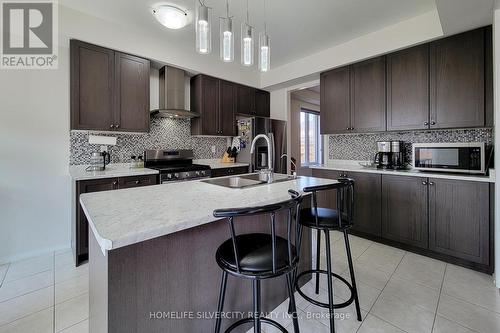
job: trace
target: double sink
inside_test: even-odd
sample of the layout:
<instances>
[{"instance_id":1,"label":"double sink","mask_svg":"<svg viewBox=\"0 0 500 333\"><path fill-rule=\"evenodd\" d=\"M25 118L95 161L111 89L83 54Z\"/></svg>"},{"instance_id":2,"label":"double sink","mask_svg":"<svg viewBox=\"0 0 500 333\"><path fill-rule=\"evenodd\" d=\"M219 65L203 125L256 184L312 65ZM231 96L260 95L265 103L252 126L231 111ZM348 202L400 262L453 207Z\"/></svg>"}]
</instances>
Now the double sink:
<instances>
[{"instance_id":1,"label":"double sink","mask_svg":"<svg viewBox=\"0 0 500 333\"><path fill-rule=\"evenodd\" d=\"M263 175L258 173L229 177L215 178L208 179L201 181L206 183L225 187L230 188L243 188L255 186L268 184L267 175ZM273 183L295 180L297 177L289 175L275 173L273 176Z\"/></svg>"}]
</instances>

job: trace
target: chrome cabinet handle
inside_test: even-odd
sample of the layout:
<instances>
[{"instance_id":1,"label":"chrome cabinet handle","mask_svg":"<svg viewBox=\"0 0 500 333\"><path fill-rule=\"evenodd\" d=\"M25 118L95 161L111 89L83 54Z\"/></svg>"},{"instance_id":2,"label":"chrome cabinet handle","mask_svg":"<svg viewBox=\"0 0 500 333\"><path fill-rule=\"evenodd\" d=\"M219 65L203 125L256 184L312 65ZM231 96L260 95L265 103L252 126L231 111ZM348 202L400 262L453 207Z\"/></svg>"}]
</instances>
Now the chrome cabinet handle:
<instances>
[{"instance_id":1,"label":"chrome cabinet handle","mask_svg":"<svg viewBox=\"0 0 500 333\"><path fill-rule=\"evenodd\" d=\"M114 126L116 127L114 128L118 128L117 129L121 126L118 124Z\"/></svg>"},{"instance_id":2,"label":"chrome cabinet handle","mask_svg":"<svg viewBox=\"0 0 500 333\"><path fill-rule=\"evenodd\" d=\"M436 122L435 121L431 121L431 125L436 125Z\"/></svg>"},{"instance_id":3,"label":"chrome cabinet handle","mask_svg":"<svg viewBox=\"0 0 500 333\"><path fill-rule=\"evenodd\" d=\"M140 184L140 182L141 181L137 180L136 179L135 184Z\"/></svg>"},{"instance_id":4,"label":"chrome cabinet handle","mask_svg":"<svg viewBox=\"0 0 500 333\"><path fill-rule=\"evenodd\" d=\"M434 182L429 182L429 185L432 186L434 185Z\"/></svg>"},{"instance_id":5,"label":"chrome cabinet handle","mask_svg":"<svg viewBox=\"0 0 500 333\"><path fill-rule=\"evenodd\" d=\"M424 124L424 126L428 126L429 124L430 123L426 121L422 124Z\"/></svg>"},{"instance_id":6,"label":"chrome cabinet handle","mask_svg":"<svg viewBox=\"0 0 500 333\"><path fill-rule=\"evenodd\" d=\"M427 185L429 184L425 181L422 181L422 185Z\"/></svg>"},{"instance_id":7,"label":"chrome cabinet handle","mask_svg":"<svg viewBox=\"0 0 500 333\"><path fill-rule=\"evenodd\" d=\"M110 126L111 129L115 127L114 126L112 123Z\"/></svg>"}]
</instances>

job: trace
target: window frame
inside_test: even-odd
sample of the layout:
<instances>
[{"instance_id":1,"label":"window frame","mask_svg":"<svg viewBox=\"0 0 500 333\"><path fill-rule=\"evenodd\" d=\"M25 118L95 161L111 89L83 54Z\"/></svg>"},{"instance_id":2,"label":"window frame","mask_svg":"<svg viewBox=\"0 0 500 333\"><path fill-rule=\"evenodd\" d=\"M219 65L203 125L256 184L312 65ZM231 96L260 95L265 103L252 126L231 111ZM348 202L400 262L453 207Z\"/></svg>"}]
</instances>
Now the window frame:
<instances>
[{"instance_id":1,"label":"window frame","mask_svg":"<svg viewBox=\"0 0 500 333\"><path fill-rule=\"evenodd\" d=\"M305 141L304 139L305 151L304 150L305 161L303 162L301 161L301 165L305 166L318 165L322 164L323 157L322 140L320 132L320 112L302 107L301 106L299 120L303 112L305 114L304 131ZM310 146L309 135L309 113L317 116L315 124L315 130L317 134L316 138L317 142L316 147L316 151L317 161L313 162L309 161ZM301 121L299 121L299 126L301 125ZM301 133L302 129L298 132Z\"/></svg>"}]
</instances>

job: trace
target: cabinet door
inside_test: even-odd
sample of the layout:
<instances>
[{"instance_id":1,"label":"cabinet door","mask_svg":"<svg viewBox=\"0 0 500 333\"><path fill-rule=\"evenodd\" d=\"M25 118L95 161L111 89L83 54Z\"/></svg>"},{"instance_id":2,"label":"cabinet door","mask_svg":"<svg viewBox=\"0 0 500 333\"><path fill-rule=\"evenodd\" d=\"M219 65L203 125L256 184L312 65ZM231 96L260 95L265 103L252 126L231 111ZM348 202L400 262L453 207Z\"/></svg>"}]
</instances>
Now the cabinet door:
<instances>
[{"instance_id":1,"label":"cabinet door","mask_svg":"<svg viewBox=\"0 0 500 333\"><path fill-rule=\"evenodd\" d=\"M270 93L266 91L260 90L256 90L255 95L255 101L256 115L262 117L270 117Z\"/></svg>"},{"instance_id":2,"label":"cabinet door","mask_svg":"<svg viewBox=\"0 0 500 333\"><path fill-rule=\"evenodd\" d=\"M405 244L423 248L428 248L428 191L427 178L384 175L382 175L382 237Z\"/></svg>"},{"instance_id":3,"label":"cabinet door","mask_svg":"<svg viewBox=\"0 0 500 333\"><path fill-rule=\"evenodd\" d=\"M157 184L157 175L147 175L143 176L139 176L123 177L119 178L118 183L118 189L132 188L146 186L154 185Z\"/></svg>"},{"instance_id":4,"label":"cabinet door","mask_svg":"<svg viewBox=\"0 0 500 333\"><path fill-rule=\"evenodd\" d=\"M385 57L379 57L355 64L351 66L351 125L353 132L377 132L386 130L386 100Z\"/></svg>"},{"instance_id":5,"label":"cabinet door","mask_svg":"<svg viewBox=\"0 0 500 333\"><path fill-rule=\"evenodd\" d=\"M118 188L118 180L115 178L109 178L107 179L101 179L81 181L77 183L77 199L76 203L78 207L77 210L77 215L75 231L75 261L77 266L88 259L88 241L89 243L88 235L89 229L88 222L79 202L80 194L85 193L113 190Z\"/></svg>"},{"instance_id":6,"label":"cabinet door","mask_svg":"<svg viewBox=\"0 0 500 333\"><path fill-rule=\"evenodd\" d=\"M256 116L255 93L255 89L247 86L237 85L237 113L244 115Z\"/></svg>"},{"instance_id":7,"label":"cabinet door","mask_svg":"<svg viewBox=\"0 0 500 333\"><path fill-rule=\"evenodd\" d=\"M320 93L321 115L320 130L321 134L330 134L345 133L350 131L350 70L349 66L348 66L326 72L321 74L320 83Z\"/></svg>"},{"instance_id":8,"label":"cabinet door","mask_svg":"<svg viewBox=\"0 0 500 333\"><path fill-rule=\"evenodd\" d=\"M481 264L489 264L489 184L485 183L465 181L438 179L429 179L429 211L430 215L429 224L429 245L431 250Z\"/></svg>"},{"instance_id":9,"label":"cabinet door","mask_svg":"<svg viewBox=\"0 0 500 333\"><path fill-rule=\"evenodd\" d=\"M149 131L150 109L149 105L150 99L150 78L149 74L150 68L150 64L149 60L122 53L116 52L115 57L115 129L120 131L145 132Z\"/></svg>"},{"instance_id":10,"label":"cabinet door","mask_svg":"<svg viewBox=\"0 0 500 333\"><path fill-rule=\"evenodd\" d=\"M478 29L433 42L430 49L430 88L431 128L450 128L484 126L485 122L485 113L484 98L485 94L484 83L484 29Z\"/></svg>"},{"instance_id":11,"label":"cabinet door","mask_svg":"<svg viewBox=\"0 0 500 333\"><path fill-rule=\"evenodd\" d=\"M196 120L201 121L201 131L200 135L219 135L219 81L218 79L206 76L200 76L201 88L198 98L200 99L200 111L201 117Z\"/></svg>"},{"instance_id":12,"label":"cabinet door","mask_svg":"<svg viewBox=\"0 0 500 333\"><path fill-rule=\"evenodd\" d=\"M387 130L427 129L429 124L429 43L387 55Z\"/></svg>"},{"instance_id":13,"label":"cabinet door","mask_svg":"<svg viewBox=\"0 0 500 333\"><path fill-rule=\"evenodd\" d=\"M114 103L113 99L114 93L114 51L93 45L74 40L71 40L70 45L71 55L70 59L71 65L70 83L71 97L71 129L80 130L111 130L114 121L113 117Z\"/></svg>"},{"instance_id":14,"label":"cabinet door","mask_svg":"<svg viewBox=\"0 0 500 333\"><path fill-rule=\"evenodd\" d=\"M354 224L352 228L353 230L380 237L381 235L381 208L382 204L381 191L381 175L377 174L354 172L347 172L347 177L354 179L355 183L354 200Z\"/></svg>"},{"instance_id":15,"label":"cabinet door","mask_svg":"<svg viewBox=\"0 0 500 333\"><path fill-rule=\"evenodd\" d=\"M232 83L225 81L221 80L219 90L220 97L219 122L220 122L219 127L220 134L226 136L235 136L236 134L235 110L236 104L236 86Z\"/></svg>"}]
</instances>

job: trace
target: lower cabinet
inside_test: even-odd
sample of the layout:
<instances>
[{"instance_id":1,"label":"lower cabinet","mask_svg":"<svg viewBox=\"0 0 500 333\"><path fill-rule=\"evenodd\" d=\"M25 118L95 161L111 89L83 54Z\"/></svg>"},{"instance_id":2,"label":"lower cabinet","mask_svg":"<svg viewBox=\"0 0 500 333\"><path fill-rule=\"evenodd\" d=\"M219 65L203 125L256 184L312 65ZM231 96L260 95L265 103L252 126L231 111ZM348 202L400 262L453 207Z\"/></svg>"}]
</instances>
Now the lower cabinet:
<instances>
[{"instance_id":1,"label":"lower cabinet","mask_svg":"<svg viewBox=\"0 0 500 333\"><path fill-rule=\"evenodd\" d=\"M88 237L89 229L88 222L82 208L79 203L79 198L81 194L86 193L106 191L143 186L152 185L157 184L157 175L146 175L144 176L136 176L116 178L95 179L89 180L77 181L76 188L76 203L77 207L76 212L76 223L74 226L72 234L73 239L72 244L76 265L78 266L85 261L88 260L88 245L89 241Z\"/></svg>"},{"instance_id":2,"label":"lower cabinet","mask_svg":"<svg viewBox=\"0 0 500 333\"><path fill-rule=\"evenodd\" d=\"M488 183L429 178L429 248L433 251L477 263L488 265L490 260L489 256L490 218L489 201L490 191Z\"/></svg>"},{"instance_id":3,"label":"lower cabinet","mask_svg":"<svg viewBox=\"0 0 500 333\"><path fill-rule=\"evenodd\" d=\"M414 246L424 248L428 248L428 209L427 178L398 176L382 175L382 237L387 239Z\"/></svg>"},{"instance_id":4,"label":"lower cabinet","mask_svg":"<svg viewBox=\"0 0 500 333\"><path fill-rule=\"evenodd\" d=\"M211 176L212 178L216 177L220 177L234 175L243 174L248 173L248 166L243 166L241 167L232 167L226 168L212 169L211 172Z\"/></svg>"}]
</instances>

